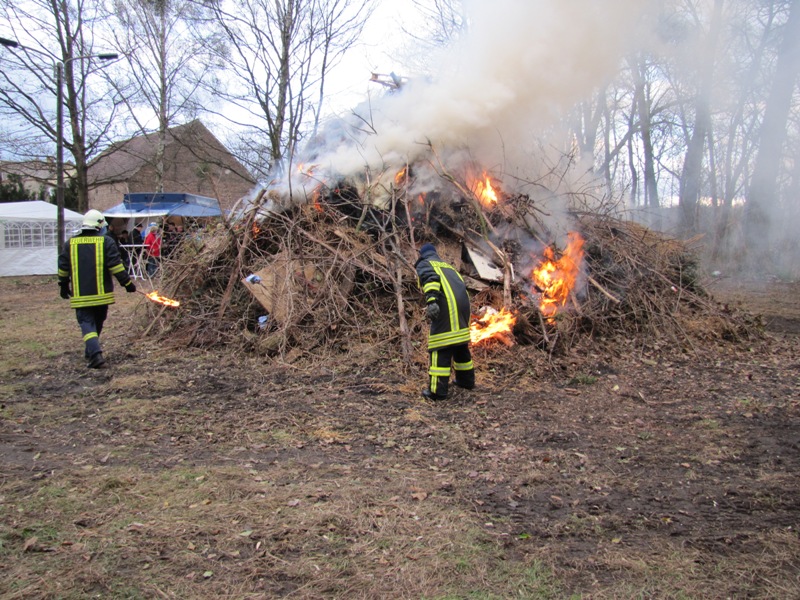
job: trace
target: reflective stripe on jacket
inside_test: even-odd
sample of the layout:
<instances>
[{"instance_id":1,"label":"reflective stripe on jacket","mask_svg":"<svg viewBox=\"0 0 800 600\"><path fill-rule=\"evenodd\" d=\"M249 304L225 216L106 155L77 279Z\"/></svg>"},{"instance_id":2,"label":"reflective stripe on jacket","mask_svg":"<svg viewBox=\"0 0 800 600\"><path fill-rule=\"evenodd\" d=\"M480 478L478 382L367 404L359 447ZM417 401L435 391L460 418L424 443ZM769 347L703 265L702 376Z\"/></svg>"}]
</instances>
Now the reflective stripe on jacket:
<instances>
[{"instance_id":1,"label":"reflective stripe on jacket","mask_svg":"<svg viewBox=\"0 0 800 600\"><path fill-rule=\"evenodd\" d=\"M112 274L124 286L130 282L130 278L122 262L118 247L111 238L92 231L83 230L79 235L68 240L59 256L58 263L58 277L60 283L67 282L71 284L72 296L69 303L72 308L80 308L105 305L114 303Z\"/></svg>"},{"instance_id":2,"label":"reflective stripe on jacket","mask_svg":"<svg viewBox=\"0 0 800 600\"><path fill-rule=\"evenodd\" d=\"M437 302L440 309L439 317L431 323L428 344L428 350L468 343L470 340L469 322L471 313L469 296L461 275L450 265L442 260L435 253L422 258L415 264L419 286L425 294L427 303Z\"/></svg>"}]
</instances>

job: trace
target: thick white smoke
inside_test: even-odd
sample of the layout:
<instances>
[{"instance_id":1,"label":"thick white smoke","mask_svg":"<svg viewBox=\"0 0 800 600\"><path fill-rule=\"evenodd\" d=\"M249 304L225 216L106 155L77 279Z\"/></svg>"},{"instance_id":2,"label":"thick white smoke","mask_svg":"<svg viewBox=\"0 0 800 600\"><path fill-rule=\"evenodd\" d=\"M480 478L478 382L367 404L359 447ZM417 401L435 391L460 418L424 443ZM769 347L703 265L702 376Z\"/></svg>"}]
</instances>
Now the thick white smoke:
<instances>
[{"instance_id":1,"label":"thick white smoke","mask_svg":"<svg viewBox=\"0 0 800 600\"><path fill-rule=\"evenodd\" d=\"M412 78L400 92L384 96L357 111L361 118L352 120L357 129L340 122L312 143L313 162L331 174L343 176L401 166L429 153L429 143L445 157L467 150L471 160L509 174L530 167L530 153L535 139L552 126L578 101L588 96L592 89L614 76L646 1L632 0L464 0L469 31L450 47L444 48L433 61L438 70L428 77Z\"/></svg>"}]
</instances>

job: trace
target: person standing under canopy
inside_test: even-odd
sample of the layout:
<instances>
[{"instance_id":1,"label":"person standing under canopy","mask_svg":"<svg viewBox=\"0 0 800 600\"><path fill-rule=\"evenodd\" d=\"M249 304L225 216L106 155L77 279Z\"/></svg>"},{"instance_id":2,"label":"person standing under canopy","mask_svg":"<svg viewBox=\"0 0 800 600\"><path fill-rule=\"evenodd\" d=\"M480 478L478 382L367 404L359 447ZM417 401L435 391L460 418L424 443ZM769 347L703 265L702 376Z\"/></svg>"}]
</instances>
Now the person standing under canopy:
<instances>
[{"instance_id":1,"label":"person standing under canopy","mask_svg":"<svg viewBox=\"0 0 800 600\"><path fill-rule=\"evenodd\" d=\"M153 277L158 269L161 257L162 241L162 236L159 226L155 223L151 223L147 234L144 240L144 245L147 256L146 272L149 277Z\"/></svg>"},{"instance_id":2,"label":"person standing under canopy","mask_svg":"<svg viewBox=\"0 0 800 600\"><path fill-rule=\"evenodd\" d=\"M139 246L144 243L144 238L142 233L143 227L142 223L137 223L133 229L131 235L131 244Z\"/></svg>"}]
</instances>

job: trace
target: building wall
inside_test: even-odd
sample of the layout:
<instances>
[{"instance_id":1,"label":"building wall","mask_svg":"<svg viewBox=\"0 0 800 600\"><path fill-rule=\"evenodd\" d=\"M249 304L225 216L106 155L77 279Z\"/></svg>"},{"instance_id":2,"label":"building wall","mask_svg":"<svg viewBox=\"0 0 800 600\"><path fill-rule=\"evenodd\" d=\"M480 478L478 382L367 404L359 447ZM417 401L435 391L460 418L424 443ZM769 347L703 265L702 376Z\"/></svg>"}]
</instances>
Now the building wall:
<instances>
[{"instance_id":1,"label":"building wall","mask_svg":"<svg viewBox=\"0 0 800 600\"><path fill-rule=\"evenodd\" d=\"M256 185L236 172L243 168L214 137L205 136L202 132L199 137L183 143L170 143L165 150L164 163L163 192L191 193L218 199L223 211L230 210L240 198L250 195ZM155 192L156 170L153 164L145 163L124 182L101 185L89 191L89 207L105 210L123 201L126 193Z\"/></svg>"},{"instance_id":2,"label":"building wall","mask_svg":"<svg viewBox=\"0 0 800 600\"><path fill-rule=\"evenodd\" d=\"M122 202L125 194L130 192L127 182L118 182L99 186L94 188L90 188L88 195L88 203L89 207L102 211L104 211Z\"/></svg>"}]
</instances>

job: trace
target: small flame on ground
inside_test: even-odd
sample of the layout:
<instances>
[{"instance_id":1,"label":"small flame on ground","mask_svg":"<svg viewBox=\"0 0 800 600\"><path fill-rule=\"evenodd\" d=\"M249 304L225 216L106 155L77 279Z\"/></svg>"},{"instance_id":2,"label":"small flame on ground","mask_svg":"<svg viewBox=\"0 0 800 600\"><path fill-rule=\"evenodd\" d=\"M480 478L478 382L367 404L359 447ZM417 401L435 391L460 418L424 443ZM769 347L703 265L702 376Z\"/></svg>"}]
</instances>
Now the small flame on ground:
<instances>
[{"instance_id":1,"label":"small flame on ground","mask_svg":"<svg viewBox=\"0 0 800 600\"><path fill-rule=\"evenodd\" d=\"M161 304L165 306L172 307L179 307L181 302L161 295L155 290L146 294L145 294L147 298L156 303Z\"/></svg>"},{"instance_id":2,"label":"small flame on ground","mask_svg":"<svg viewBox=\"0 0 800 600\"><path fill-rule=\"evenodd\" d=\"M498 340L508 345L513 345L512 329L516 322L516 315L504 308L499 311L490 307L483 316L472 321L470 328L470 337L472 345L476 345L488 340Z\"/></svg>"},{"instance_id":3,"label":"small flame on ground","mask_svg":"<svg viewBox=\"0 0 800 600\"><path fill-rule=\"evenodd\" d=\"M325 212L320 201L321 197L321 185L312 192L312 200L314 208L320 213Z\"/></svg>"},{"instance_id":4,"label":"small flame on ground","mask_svg":"<svg viewBox=\"0 0 800 600\"><path fill-rule=\"evenodd\" d=\"M399 171L396 175L394 179L396 185L399 186L403 185L405 183L407 172L407 168L404 167L404 168Z\"/></svg>"},{"instance_id":5,"label":"small flame on ground","mask_svg":"<svg viewBox=\"0 0 800 600\"><path fill-rule=\"evenodd\" d=\"M540 294L539 310L548 322L552 322L560 308L566 305L577 281L584 255L583 249L584 241L583 237L577 232L569 232L567 246L559 259L555 259L555 253L552 247L546 247L544 251L544 259L533 270L531 275L535 288L534 292Z\"/></svg>"}]
</instances>

